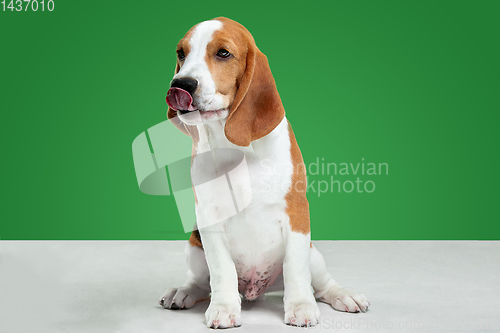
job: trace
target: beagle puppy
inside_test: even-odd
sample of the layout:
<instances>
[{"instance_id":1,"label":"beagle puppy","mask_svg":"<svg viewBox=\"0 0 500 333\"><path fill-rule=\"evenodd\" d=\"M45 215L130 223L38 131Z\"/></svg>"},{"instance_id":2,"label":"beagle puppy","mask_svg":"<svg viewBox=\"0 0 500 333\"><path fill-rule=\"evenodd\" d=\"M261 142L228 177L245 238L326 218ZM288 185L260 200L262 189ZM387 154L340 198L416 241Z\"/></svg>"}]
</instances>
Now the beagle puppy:
<instances>
[{"instance_id":1,"label":"beagle puppy","mask_svg":"<svg viewBox=\"0 0 500 333\"><path fill-rule=\"evenodd\" d=\"M212 199L221 192L217 185L208 185L195 190L197 230L193 231L186 247L188 279L181 287L168 289L160 299L160 305L167 309L188 309L198 301L210 298L210 303L205 313L206 325L212 328L225 328L241 326L241 295L250 302L267 292L284 288L285 324L297 326L312 326L318 323L319 310L315 299L328 303L336 310L350 312L365 312L370 304L365 296L341 287L327 272L323 258L310 241L310 222L308 202L306 196L306 169L291 126L285 116L285 112L265 55L257 47L252 36L245 27L234 21L222 17L200 23L191 28L177 45L177 66L167 97L169 119L174 125L193 139L192 177L207 172L197 158L201 153L218 149L236 149L244 154L248 168L251 189L232 182L232 192L251 191L251 200L244 210L218 223L199 225L221 212ZM229 158L214 156L218 167L230 162Z\"/></svg>"}]
</instances>

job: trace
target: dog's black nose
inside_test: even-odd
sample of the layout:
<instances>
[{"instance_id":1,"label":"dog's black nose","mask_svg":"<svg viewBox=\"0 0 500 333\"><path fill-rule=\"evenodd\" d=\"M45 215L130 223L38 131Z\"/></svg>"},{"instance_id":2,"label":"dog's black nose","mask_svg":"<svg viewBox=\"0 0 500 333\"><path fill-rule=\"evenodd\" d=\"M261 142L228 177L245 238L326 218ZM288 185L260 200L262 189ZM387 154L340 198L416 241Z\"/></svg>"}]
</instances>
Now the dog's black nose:
<instances>
[{"instance_id":1,"label":"dog's black nose","mask_svg":"<svg viewBox=\"0 0 500 333\"><path fill-rule=\"evenodd\" d=\"M182 89L188 92L192 95L196 89L198 85L198 81L197 80L192 78L186 77L187 78L175 79L171 82L171 87L181 88Z\"/></svg>"}]
</instances>

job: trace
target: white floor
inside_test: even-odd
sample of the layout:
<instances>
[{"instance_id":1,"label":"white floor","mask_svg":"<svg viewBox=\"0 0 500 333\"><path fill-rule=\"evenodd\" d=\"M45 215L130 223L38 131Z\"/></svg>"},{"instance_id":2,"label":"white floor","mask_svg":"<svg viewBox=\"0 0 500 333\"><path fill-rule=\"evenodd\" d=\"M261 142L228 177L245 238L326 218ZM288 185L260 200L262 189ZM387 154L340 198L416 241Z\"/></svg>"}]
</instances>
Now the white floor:
<instances>
[{"instance_id":1,"label":"white floor","mask_svg":"<svg viewBox=\"0 0 500 333\"><path fill-rule=\"evenodd\" d=\"M0 241L0 333L49 332L137 333L148 332L209 332L204 323L204 314L209 302L200 303L190 310L164 310L158 304L158 298L167 287L178 286L184 282L186 270L183 251L185 242L34 242ZM426 242L337 241L333 242L313 242L322 253L333 276L339 283L365 293L372 303L368 313L352 314L337 312L326 304L320 303L321 316L319 325L306 330L364 332L500 332L500 242ZM289 332L306 329L286 326L283 321L282 293L267 294L265 301L243 304L242 317L244 326L234 329L240 332Z\"/></svg>"}]
</instances>

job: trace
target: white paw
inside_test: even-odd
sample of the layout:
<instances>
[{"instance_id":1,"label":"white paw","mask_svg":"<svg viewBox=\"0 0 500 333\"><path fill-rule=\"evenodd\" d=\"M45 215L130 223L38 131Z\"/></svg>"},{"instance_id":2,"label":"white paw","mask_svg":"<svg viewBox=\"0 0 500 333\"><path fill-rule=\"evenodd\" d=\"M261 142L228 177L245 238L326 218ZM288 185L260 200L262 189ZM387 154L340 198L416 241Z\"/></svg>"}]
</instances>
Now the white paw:
<instances>
[{"instance_id":1,"label":"white paw","mask_svg":"<svg viewBox=\"0 0 500 333\"><path fill-rule=\"evenodd\" d=\"M330 304L335 309L339 311L352 312L366 312L370 304L370 303L364 294L361 294L342 287L338 288L337 286L333 287L324 295L319 300Z\"/></svg>"},{"instance_id":2,"label":"white paw","mask_svg":"<svg viewBox=\"0 0 500 333\"><path fill-rule=\"evenodd\" d=\"M303 302L290 302L285 305L285 324L290 325L302 327L306 327L315 326L318 322L320 313L316 301L305 301Z\"/></svg>"},{"instance_id":3,"label":"white paw","mask_svg":"<svg viewBox=\"0 0 500 333\"><path fill-rule=\"evenodd\" d=\"M228 328L241 326L241 307L239 303L234 304L228 303L224 303L216 302L212 301L209 306L205 314L206 323L208 327L216 329Z\"/></svg>"},{"instance_id":4,"label":"white paw","mask_svg":"<svg viewBox=\"0 0 500 333\"><path fill-rule=\"evenodd\" d=\"M187 309L193 307L196 302L204 298L209 298L209 293L195 286L193 286L188 288L189 287L172 288L168 289L159 300L159 304L163 307L167 309Z\"/></svg>"}]
</instances>

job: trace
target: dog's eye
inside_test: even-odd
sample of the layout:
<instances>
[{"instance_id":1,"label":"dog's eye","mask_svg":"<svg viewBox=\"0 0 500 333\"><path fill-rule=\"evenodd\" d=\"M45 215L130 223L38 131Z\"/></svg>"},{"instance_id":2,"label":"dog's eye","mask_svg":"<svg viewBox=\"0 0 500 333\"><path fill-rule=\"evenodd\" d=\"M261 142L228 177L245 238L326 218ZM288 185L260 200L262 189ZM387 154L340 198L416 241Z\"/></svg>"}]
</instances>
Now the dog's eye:
<instances>
[{"instance_id":1,"label":"dog's eye","mask_svg":"<svg viewBox=\"0 0 500 333\"><path fill-rule=\"evenodd\" d=\"M225 49L221 49L217 52L217 56L221 58L227 58L232 55Z\"/></svg>"},{"instance_id":2,"label":"dog's eye","mask_svg":"<svg viewBox=\"0 0 500 333\"><path fill-rule=\"evenodd\" d=\"M180 61L181 61L185 60L185 55L183 50L178 50L177 52L177 56Z\"/></svg>"}]
</instances>

